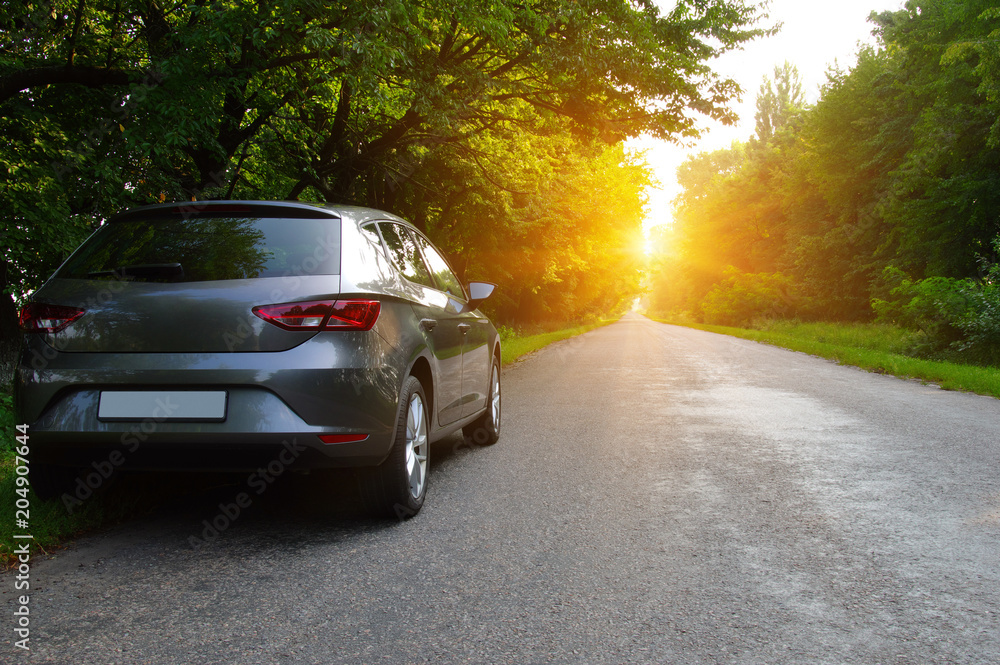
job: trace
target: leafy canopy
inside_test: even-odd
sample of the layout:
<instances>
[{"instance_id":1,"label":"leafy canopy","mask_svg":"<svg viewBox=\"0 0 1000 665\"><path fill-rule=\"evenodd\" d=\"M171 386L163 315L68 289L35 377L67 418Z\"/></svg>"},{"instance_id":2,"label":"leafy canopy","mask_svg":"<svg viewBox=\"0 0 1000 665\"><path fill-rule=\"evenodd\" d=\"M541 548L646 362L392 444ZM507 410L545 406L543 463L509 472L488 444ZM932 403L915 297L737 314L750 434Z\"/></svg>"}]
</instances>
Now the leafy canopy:
<instances>
[{"instance_id":1,"label":"leafy canopy","mask_svg":"<svg viewBox=\"0 0 1000 665\"><path fill-rule=\"evenodd\" d=\"M565 198L575 182L580 201L615 184L582 190L589 177L640 178L627 196L640 209L643 177L612 151L625 137L646 134L673 140L697 134L700 117L732 121L727 105L739 87L711 71L711 59L765 33L763 7L743 0L680 0L665 14L650 0L470 0L466 2L380 0L329 2L319 0L39 0L0 6L0 129L8 140L0 151L8 175L4 187L4 291L22 293L36 286L91 228L110 213L142 203L193 198L298 198L374 205L410 214L452 252L483 246L483 256L502 239L533 250L531 228L560 240L572 236L580 272L598 275L579 235L590 231L572 226L574 207ZM545 274L566 280L565 255ZM511 283L516 300L539 284ZM639 219L630 217L618 224L635 230ZM530 279L530 270L510 279Z\"/></svg>"}]
</instances>

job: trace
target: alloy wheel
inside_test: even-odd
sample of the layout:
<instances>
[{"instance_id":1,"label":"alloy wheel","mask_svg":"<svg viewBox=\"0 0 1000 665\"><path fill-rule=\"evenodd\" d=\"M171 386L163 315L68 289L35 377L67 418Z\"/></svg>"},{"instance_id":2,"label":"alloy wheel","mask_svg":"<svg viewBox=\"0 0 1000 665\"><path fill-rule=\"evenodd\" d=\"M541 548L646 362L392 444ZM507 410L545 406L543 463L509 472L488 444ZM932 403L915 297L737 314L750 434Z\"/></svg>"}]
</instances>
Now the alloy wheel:
<instances>
[{"instance_id":1,"label":"alloy wheel","mask_svg":"<svg viewBox=\"0 0 1000 665\"><path fill-rule=\"evenodd\" d=\"M428 451L429 445L427 434L426 413L421 395L415 393L411 397L408 407L406 427L405 454L406 471L409 479L409 490L412 498L420 498L423 494L427 480Z\"/></svg>"}]
</instances>

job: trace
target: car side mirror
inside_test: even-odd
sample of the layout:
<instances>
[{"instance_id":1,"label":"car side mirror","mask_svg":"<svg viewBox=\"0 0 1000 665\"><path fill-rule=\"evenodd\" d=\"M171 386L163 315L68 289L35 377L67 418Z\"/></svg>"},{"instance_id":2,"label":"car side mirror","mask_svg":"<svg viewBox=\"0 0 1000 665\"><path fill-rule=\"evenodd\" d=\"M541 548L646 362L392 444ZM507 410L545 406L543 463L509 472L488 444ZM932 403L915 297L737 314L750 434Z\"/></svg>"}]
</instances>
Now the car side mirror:
<instances>
[{"instance_id":1,"label":"car side mirror","mask_svg":"<svg viewBox=\"0 0 1000 665\"><path fill-rule=\"evenodd\" d=\"M468 289L470 297L464 311L471 311L476 309L494 292L496 285L492 283L482 282L469 282Z\"/></svg>"}]
</instances>

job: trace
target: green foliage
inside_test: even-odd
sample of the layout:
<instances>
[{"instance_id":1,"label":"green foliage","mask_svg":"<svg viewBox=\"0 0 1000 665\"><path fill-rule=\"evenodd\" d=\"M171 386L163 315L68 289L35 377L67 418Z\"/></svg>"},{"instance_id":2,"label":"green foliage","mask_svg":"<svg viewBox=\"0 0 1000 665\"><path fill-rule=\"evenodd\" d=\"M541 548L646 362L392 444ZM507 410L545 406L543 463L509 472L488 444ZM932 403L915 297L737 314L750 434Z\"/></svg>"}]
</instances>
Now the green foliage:
<instances>
[{"instance_id":1,"label":"green foliage","mask_svg":"<svg viewBox=\"0 0 1000 665\"><path fill-rule=\"evenodd\" d=\"M897 282L890 294L891 300L876 300L874 306L882 320L890 321L920 331L921 335L910 350L913 354L923 357L965 361L1000 368L1000 266L993 266L987 278L982 280L933 277L914 281L896 269L887 269L886 280Z\"/></svg>"},{"instance_id":2,"label":"green foliage","mask_svg":"<svg viewBox=\"0 0 1000 665\"><path fill-rule=\"evenodd\" d=\"M1000 152L986 148L1000 105L984 93L990 72L979 66L976 43L989 42L989 35L1000 23L989 10L995 3L990 0L932 0L909 3L904 11L881 14L876 20L883 40L899 49L893 68L887 72L895 102L893 115L905 123L912 137L906 152L891 174L892 187L885 198L883 216L893 230L894 255L889 262L915 275L963 278L978 276L977 258L991 253L990 243L1000 230Z\"/></svg>"},{"instance_id":3,"label":"green foliage","mask_svg":"<svg viewBox=\"0 0 1000 665\"><path fill-rule=\"evenodd\" d=\"M851 71L831 70L817 105L786 113L795 97L793 69L776 70L774 82L765 82L758 100L758 135L726 152L696 156L678 174L685 191L676 201L676 255L661 263L655 283L676 285L671 311L703 311L707 318L747 321L779 311L764 285L754 285L725 272L729 265L746 274L779 274L787 278L786 292L796 293L795 316L813 319L865 321L876 315L870 304L877 299L882 317L890 314L924 331L923 354L965 358L978 363L994 363L999 310L993 305L995 275L984 277L986 267L1000 262L1000 247L991 241L1000 233L1000 153L998 146L1000 91L1000 14L993 0L911 0L900 11L872 15L880 48L862 50ZM892 297L882 275L887 266L914 276Z\"/></svg>"},{"instance_id":4,"label":"green foliage","mask_svg":"<svg viewBox=\"0 0 1000 665\"><path fill-rule=\"evenodd\" d=\"M723 281L717 285L706 295L701 304L701 311L705 321L732 326L744 326L759 318L787 318L793 316L801 306L793 292L791 279L780 273L742 273L735 269L729 268Z\"/></svg>"},{"instance_id":5,"label":"green foliage","mask_svg":"<svg viewBox=\"0 0 1000 665\"><path fill-rule=\"evenodd\" d=\"M765 143L788 126L795 115L805 108L805 100L797 69L787 61L780 67L775 67L773 79L766 79L760 88L756 104L756 140Z\"/></svg>"},{"instance_id":6,"label":"green foliage","mask_svg":"<svg viewBox=\"0 0 1000 665\"><path fill-rule=\"evenodd\" d=\"M560 307L582 315L611 308L636 290L637 276L628 252L648 175L613 150L624 138L644 134L670 139L697 134L698 115L731 122L727 103L739 88L706 65L711 59L769 31L755 27L764 16L761 6L740 0L681 0L664 14L651 3L622 0L555 0L543 3L376 0L336 4L311 0L226 0L169 5L111 1L44 0L36 3L5 3L0 10L0 129L7 140L0 148L0 164L9 174L2 190L4 209L2 291L20 296L36 287L106 215L143 203L194 198L308 199L377 206L410 216L453 254L478 261L498 259L505 301L498 303L501 315L539 318ZM617 243L596 210L609 204L624 241ZM13 304L0 302L9 322Z\"/></svg>"},{"instance_id":7,"label":"green foliage","mask_svg":"<svg viewBox=\"0 0 1000 665\"><path fill-rule=\"evenodd\" d=\"M17 432L15 428L16 425L13 404L12 395L5 390L0 392L0 458L12 455L16 445L16 438Z\"/></svg>"},{"instance_id":8,"label":"green foliage","mask_svg":"<svg viewBox=\"0 0 1000 665\"><path fill-rule=\"evenodd\" d=\"M510 134L497 141L485 135L474 143L481 151L480 163L461 159L461 150L443 149L428 156L418 177L422 181L440 183L437 189L415 188L397 196L395 209L424 228L449 254L460 273L498 283L501 288L483 307L496 319L527 324L612 315L633 298L639 287L644 189L650 178L646 165L626 155L621 145L597 150L590 154L575 154L571 137L560 134L530 139ZM443 197L449 204L438 211L433 203Z\"/></svg>"}]
</instances>

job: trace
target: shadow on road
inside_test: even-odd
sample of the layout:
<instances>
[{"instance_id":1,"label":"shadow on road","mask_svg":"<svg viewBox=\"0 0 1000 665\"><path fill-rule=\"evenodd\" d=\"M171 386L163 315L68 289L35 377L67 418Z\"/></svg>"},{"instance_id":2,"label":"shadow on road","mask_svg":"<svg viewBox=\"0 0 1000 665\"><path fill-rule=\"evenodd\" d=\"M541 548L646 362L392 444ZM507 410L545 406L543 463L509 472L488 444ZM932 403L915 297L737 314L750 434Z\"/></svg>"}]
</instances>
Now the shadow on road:
<instances>
[{"instance_id":1,"label":"shadow on road","mask_svg":"<svg viewBox=\"0 0 1000 665\"><path fill-rule=\"evenodd\" d=\"M196 548L239 542L243 547L252 540L258 547L268 542L280 541L285 548L292 540L301 544L306 540L327 541L335 534L342 539L353 533L367 533L395 527L407 520L372 516L361 500L355 471L345 469L299 473L286 471L274 476L255 472L243 473L148 472L123 474L91 500L101 503L107 514L126 515L122 521L104 525L115 532L127 531L134 536L141 534L150 541ZM434 476L451 462L475 450L475 446L463 445L462 437L455 435L432 445L428 503L434 501L433 490Z\"/></svg>"}]
</instances>

